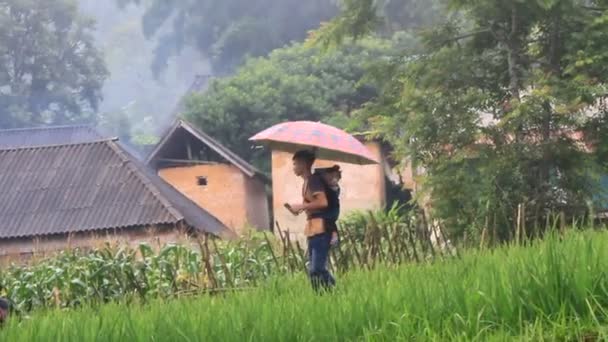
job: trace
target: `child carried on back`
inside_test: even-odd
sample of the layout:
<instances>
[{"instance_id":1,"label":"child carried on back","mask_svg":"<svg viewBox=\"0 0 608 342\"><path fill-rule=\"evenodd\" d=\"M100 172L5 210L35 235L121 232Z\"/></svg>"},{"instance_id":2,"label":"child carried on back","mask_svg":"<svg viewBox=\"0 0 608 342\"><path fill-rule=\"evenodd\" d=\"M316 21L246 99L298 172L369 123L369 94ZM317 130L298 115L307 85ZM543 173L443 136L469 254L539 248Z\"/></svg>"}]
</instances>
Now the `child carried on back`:
<instances>
[{"instance_id":1,"label":"child carried on back","mask_svg":"<svg viewBox=\"0 0 608 342\"><path fill-rule=\"evenodd\" d=\"M339 182L341 179L341 171L339 165L335 165L329 168L316 168L314 173L322 178L324 184L328 205L323 216L327 228L327 232L331 232L331 244L335 246L338 242L338 237L337 222L340 212L340 199L339 201L340 191Z\"/></svg>"}]
</instances>

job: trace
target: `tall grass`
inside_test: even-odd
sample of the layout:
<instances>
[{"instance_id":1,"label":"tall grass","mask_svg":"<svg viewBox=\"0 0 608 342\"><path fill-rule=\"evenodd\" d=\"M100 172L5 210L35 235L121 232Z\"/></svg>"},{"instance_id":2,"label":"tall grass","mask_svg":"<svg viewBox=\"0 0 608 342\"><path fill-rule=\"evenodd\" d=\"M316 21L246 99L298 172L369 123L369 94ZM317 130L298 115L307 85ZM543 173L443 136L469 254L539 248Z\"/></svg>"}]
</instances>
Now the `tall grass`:
<instances>
[{"instance_id":1,"label":"tall grass","mask_svg":"<svg viewBox=\"0 0 608 342\"><path fill-rule=\"evenodd\" d=\"M608 232L584 232L550 237L544 241L536 241L524 246L508 246L489 251L469 251L460 258L421 264L379 266L372 270L363 269L350 272L339 279L339 285L335 292L321 296L313 294L304 276L285 276L273 278L255 290L221 296L204 296L166 301L158 300L143 305L111 304L96 308L84 308L66 311L54 310L39 312L24 320L14 319L0 332L0 341L303 341L365 340L370 341L478 340L482 341L527 340L601 340L607 338L608 300Z\"/></svg>"}]
</instances>

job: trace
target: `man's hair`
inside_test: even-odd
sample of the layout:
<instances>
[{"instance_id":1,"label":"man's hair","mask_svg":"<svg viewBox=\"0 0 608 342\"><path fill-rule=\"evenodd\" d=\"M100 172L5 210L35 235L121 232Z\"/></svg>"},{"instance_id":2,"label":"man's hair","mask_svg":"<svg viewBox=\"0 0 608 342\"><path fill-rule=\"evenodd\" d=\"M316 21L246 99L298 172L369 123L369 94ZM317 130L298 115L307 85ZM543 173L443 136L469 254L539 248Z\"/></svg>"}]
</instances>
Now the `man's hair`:
<instances>
[{"instance_id":1,"label":"man's hair","mask_svg":"<svg viewBox=\"0 0 608 342\"><path fill-rule=\"evenodd\" d=\"M315 154L311 151L307 150L300 150L293 155L293 160L299 160L305 162L310 168L314 163L316 159L316 158Z\"/></svg>"}]
</instances>

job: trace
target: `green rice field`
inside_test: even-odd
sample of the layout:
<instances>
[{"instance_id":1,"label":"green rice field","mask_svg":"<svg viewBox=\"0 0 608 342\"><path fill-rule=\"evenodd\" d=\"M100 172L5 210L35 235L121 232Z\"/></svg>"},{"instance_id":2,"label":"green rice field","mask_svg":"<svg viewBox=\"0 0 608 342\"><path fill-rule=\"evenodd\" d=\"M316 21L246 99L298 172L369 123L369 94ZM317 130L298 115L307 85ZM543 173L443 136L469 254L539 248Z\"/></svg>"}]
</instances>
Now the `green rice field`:
<instances>
[{"instance_id":1,"label":"green rice field","mask_svg":"<svg viewBox=\"0 0 608 342\"><path fill-rule=\"evenodd\" d=\"M305 275L273 277L255 290L166 300L156 300L146 304L109 304L93 307L59 310L36 310L26 317L14 318L0 330L0 341L275 341L564 341L601 341L608 337L608 233L587 231L552 237L523 246L504 247L490 251L473 251L465 253L459 258L425 264L377 267L372 270L353 271L338 276L338 288L332 293L316 295L310 290Z\"/></svg>"}]
</instances>

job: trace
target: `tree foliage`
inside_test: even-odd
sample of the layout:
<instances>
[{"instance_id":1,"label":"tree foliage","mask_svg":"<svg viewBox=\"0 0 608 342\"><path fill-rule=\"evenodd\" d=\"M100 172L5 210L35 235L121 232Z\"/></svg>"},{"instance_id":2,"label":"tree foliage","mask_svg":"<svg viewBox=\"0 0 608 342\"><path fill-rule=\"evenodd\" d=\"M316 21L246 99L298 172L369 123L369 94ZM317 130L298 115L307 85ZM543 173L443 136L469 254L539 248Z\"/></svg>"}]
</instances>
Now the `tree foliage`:
<instances>
[{"instance_id":1,"label":"tree foliage","mask_svg":"<svg viewBox=\"0 0 608 342\"><path fill-rule=\"evenodd\" d=\"M150 67L154 57L153 53L156 43L145 38L141 28L141 20L145 10L144 6L129 5L121 9L114 1L78 0L80 12L95 19L95 32L96 46L103 50L103 57L110 75L104 82L103 99L99 106L97 117L98 128L108 135L120 137L123 142L130 136L136 141L149 142L167 126L171 124L172 116L176 103L190 87L196 75L209 73L208 64L195 49L189 48L185 50L176 58L172 58L163 75L154 75Z\"/></svg>"},{"instance_id":2,"label":"tree foliage","mask_svg":"<svg viewBox=\"0 0 608 342\"><path fill-rule=\"evenodd\" d=\"M312 32L307 41L315 45L320 45L326 48L343 43L345 39L352 38L357 39L372 34L377 34L385 37L389 37L398 32L423 30L442 20L443 7L439 0L341 0L340 4L341 12L332 20L322 24L320 28Z\"/></svg>"},{"instance_id":3,"label":"tree foliage","mask_svg":"<svg viewBox=\"0 0 608 342\"><path fill-rule=\"evenodd\" d=\"M78 15L77 7L74 2L66 0L35 1L31 0L0 0L0 127L5 128L42 124L62 124L89 120L101 97L101 87L107 73L99 51L94 47L91 32L93 25L91 21Z\"/></svg>"},{"instance_id":4,"label":"tree foliage","mask_svg":"<svg viewBox=\"0 0 608 342\"><path fill-rule=\"evenodd\" d=\"M517 1L487 0L480 1L452 0L443 2L451 8L447 21L424 34L425 51L380 67L376 76L382 87L382 95L367 107L368 117L381 135L395 146L400 157L411 158L427 170L423 185L432 200L433 211L456 233L470 227L492 230L499 239L513 237L513 227L523 224L516 219L524 211L528 228L541 227L550 212L569 209L578 214L600 190L596 180L606 153L608 118L605 104L607 71L608 7L606 1L556 0ZM316 41L339 41L344 38L334 32L358 36L360 32L347 28L317 32ZM347 1L351 12L370 7L367 0ZM372 15L356 24L365 27L375 19ZM341 15L333 24L339 27Z\"/></svg>"},{"instance_id":5,"label":"tree foliage","mask_svg":"<svg viewBox=\"0 0 608 342\"><path fill-rule=\"evenodd\" d=\"M332 0L217 0L191 0L177 1L155 0L146 1L136 0L117 0L121 4L132 2L141 3L147 7L142 23L145 36L157 39L156 57L152 67L158 72L163 70L169 58L176 55L186 46L196 46L203 54L211 59L215 72L220 74L231 72L249 56L254 57L264 56L274 49L304 38L307 32L317 27L323 21L328 20L336 13L337 7Z\"/></svg>"},{"instance_id":6,"label":"tree foliage","mask_svg":"<svg viewBox=\"0 0 608 342\"><path fill-rule=\"evenodd\" d=\"M259 163L262 158L257 158L261 153L251 149L247 139L257 132L277 123L288 120L322 120L341 127L346 127L352 118L352 112L371 99L376 95L376 89L362 81L366 65L372 59L387 55L390 49L390 43L376 41L358 45L346 46L326 54L322 53L317 49L308 49L299 45L273 51L268 58L251 59L231 77L214 81L206 92L192 97L187 106L186 117L206 131L219 139L238 154Z\"/></svg>"}]
</instances>

